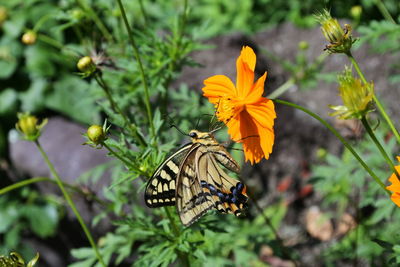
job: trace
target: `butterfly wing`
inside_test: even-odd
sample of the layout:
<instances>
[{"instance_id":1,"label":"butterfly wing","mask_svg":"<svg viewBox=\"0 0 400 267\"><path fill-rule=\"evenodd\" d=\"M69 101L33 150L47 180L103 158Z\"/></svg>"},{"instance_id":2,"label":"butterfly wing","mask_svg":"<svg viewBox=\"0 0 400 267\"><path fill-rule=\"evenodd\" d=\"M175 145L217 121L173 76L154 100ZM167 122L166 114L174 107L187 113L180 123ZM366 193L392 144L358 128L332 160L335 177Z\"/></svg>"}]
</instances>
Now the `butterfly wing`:
<instances>
[{"instance_id":1,"label":"butterfly wing","mask_svg":"<svg viewBox=\"0 0 400 267\"><path fill-rule=\"evenodd\" d=\"M224 161L222 162L216 158L216 152L208 152L198 156L200 157L196 161L199 165L199 172L200 184L205 194L211 195L216 208L220 213L232 213L239 217L246 205L248 198L246 191L246 186L241 182L232 178L223 170L219 164L220 162L224 166L232 167L227 169L237 169L233 167L237 165L237 164L229 154L227 151L223 158Z\"/></svg>"},{"instance_id":2,"label":"butterfly wing","mask_svg":"<svg viewBox=\"0 0 400 267\"><path fill-rule=\"evenodd\" d=\"M175 205L176 178L179 171L179 167L183 159L191 149L192 145L193 144L189 143L181 148L173 154L166 159L156 170L150 179L146 187L145 194L145 202L147 206L152 208L156 207L167 206L171 206Z\"/></svg>"},{"instance_id":3,"label":"butterfly wing","mask_svg":"<svg viewBox=\"0 0 400 267\"><path fill-rule=\"evenodd\" d=\"M176 203L177 210L180 217L181 221L184 226L189 226L197 220L209 210L215 207L215 204L210 193L204 192L200 184L198 176L198 166L195 161L199 156L207 152L204 146L196 143L182 163L177 180Z\"/></svg>"}]
</instances>

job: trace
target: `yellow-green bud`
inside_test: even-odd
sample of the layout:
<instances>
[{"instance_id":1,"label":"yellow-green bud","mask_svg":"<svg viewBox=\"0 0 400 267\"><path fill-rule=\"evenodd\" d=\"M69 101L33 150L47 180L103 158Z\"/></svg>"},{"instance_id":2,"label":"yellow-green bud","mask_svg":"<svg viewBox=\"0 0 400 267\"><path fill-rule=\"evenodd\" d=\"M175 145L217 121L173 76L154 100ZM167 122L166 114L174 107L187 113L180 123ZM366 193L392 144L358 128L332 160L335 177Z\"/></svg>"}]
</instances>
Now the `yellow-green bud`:
<instances>
[{"instance_id":1,"label":"yellow-green bud","mask_svg":"<svg viewBox=\"0 0 400 267\"><path fill-rule=\"evenodd\" d=\"M374 97L373 82L369 83L363 84L361 80L353 77L351 69L346 68L343 75L338 76L339 84L339 90L344 106L332 106L330 107L336 111L330 115L334 116L338 115L340 119L349 119L354 118L361 119L367 113L373 110L372 103L373 95Z\"/></svg>"},{"instance_id":2,"label":"yellow-green bud","mask_svg":"<svg viewBox=\"0 0 400 267\"><path fill-rule=\"evenodd\" d=\"M300 41L298 45L299 49L303 50L307 50L309 47L309 43L306 41Z\"/></svg>"},{"instance_id":3,"label":"yellow-green bud","mask_svg":"<svg viewBox=\"0 0 400 267\"><path fill-rule=\"evenodd\" d=\"M0 6L0 26L7 20L8 16L8 12L6 8L4 6Z\"/></svg>"},{"instance_id":4,"label":"yellow-green bud","mask_svg":"<svg viewBox=\"0 0 400 267\"><path fill-rule=\"evenodd\" d=\"M70 14L71 14L72 18L76 20L81 20L85 15L85 13L80 9L73 9Z\"/></svg>"},{"instance_id":5,"label":"yellow-green bud","mask_svg":"<svg viewBox=\"0 0 400 267\"><path fill-rule=\"evenodd\" d=\"M87 135L90 141L92 141L95 145L99 145L100 144L106 140L106 134L102 126L98 125L93 125L89 127L87 131Z\"/></svg>"},{"instance_id":6,"label":"yellow-green bud","mask_svg":"<svg viewBox=\"0 0 400 267\"><path fill-rule=\"evenodd\" d=\"M37 117L33 116L28 113L19 113L18 116L19 120L16 124L16 129L23 134L25 139L31 141L36 141L39 137L41 133L41 130L47 122L47 118L40 123L39 124Z\"/></svg>"},{"instance_id":7,"label":"yellow-green bud","mask_svg":"<svg viewBox=\"0 0 400 267\"><path fill-rule=\"evenodd\" d=\"M96 66L91 57L87 56L80 58L77 64L77 68L83 73L88 76L92 74L96 71Z\"/></svg>"},{"instance_id":8,"label":"yellow-green bud","mask_svg":"<svg viewBox=\"0 0 400 267\"><path fill-rule=\"evenodd\" d=\"M353 6L350 10L350 14L354 19L359 20L360 16L361 18L362 11L362 7L359 5L355 5L357 6Z\"/></svg>"},{"instance_id":9,"label":"yellow-green bud","mask_svg":"<svg viewBox=\"0 0 400 267\"><path fill-rule=\"evenodd\" d=\"M332 53L349 53L352 45L355 42L352 38L351 32L352 30L350 25L346 24L344 25L344 29L342 28L337 20L331 17L329 11L323 10L320 14L316 15L316 19L321 25L321 30L323 34L329 43L325 49Z\"/></svg>"},{"instance_id":10,"label":"yellow-green bud","mask_svg":"<svg viewBox=\"0 0 400 267\"><path fill-rule=\"evenodd\" d=\"M21 40L23 44L27 45L31 45L35 43L37 38L37 34L33 31L28 31L22 35Z\"/></svg>"}]
</instances>

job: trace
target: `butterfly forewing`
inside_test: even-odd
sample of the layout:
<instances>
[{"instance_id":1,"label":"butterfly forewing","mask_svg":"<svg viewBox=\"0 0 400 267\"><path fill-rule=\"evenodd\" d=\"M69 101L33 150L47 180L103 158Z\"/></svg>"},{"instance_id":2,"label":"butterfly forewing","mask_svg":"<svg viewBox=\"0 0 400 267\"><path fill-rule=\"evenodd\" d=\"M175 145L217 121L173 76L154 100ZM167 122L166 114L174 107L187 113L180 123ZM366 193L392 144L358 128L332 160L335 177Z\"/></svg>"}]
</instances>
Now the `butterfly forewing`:
<instances>
[{"instance_id":1,"label":"butterfly forewing","mask_svg":"<svg viewBox=\"0 0 400 267\"><path fill-rule=\"evenodd\" d=\"M177 187L176 198L177 210L181 220L184 225L187 226L193 223L209 210L215 207L214 201L212 199L211 195L203 190L199 182L197 168L195 161L199 154L207 153L207 150L200 144L196 143L182 163L180 171L177 180Z\"/></svg>"},{"instance_id":2,"label":"butterfly forewing","mask_svg":"<svg viewBox=\"0 0 400 267\"><path fill-rule=\"evenodd\" d=\"M145 200L146 204L150 207L173 206L175 205L176 178L179 171L179 167L181 163L183 158L185 157L192 146L191 143L184 146L176 152L167 158L157 169L152 176L147 185L145 193Z\"/></svg>"}]
</instances>

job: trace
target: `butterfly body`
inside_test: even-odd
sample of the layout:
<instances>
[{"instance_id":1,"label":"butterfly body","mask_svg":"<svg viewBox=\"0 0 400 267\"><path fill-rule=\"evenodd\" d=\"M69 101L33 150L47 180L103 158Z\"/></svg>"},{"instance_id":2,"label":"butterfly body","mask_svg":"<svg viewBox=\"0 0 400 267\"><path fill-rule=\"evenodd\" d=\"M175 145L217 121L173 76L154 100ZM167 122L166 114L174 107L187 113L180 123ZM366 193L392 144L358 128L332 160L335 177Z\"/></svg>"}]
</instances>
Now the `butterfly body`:
<instances>
[{"instance_id":1,"label":"butterfly body","mask_svg":"<svg viewBox=\"0 0 400 267\"><path fill-rule=\"evenodd\" d=\"M183 224L187 226L193 223L209 210L214 208L223 213L233 213L238 217L246 205L247 198L245 185L239 181L232 178L222 169L220 165L234 172L239 173L240 168L236 161L229 154L224 147L217 142L211 133L203 132L192 130L189 134L193 142L184 146L164 161L156 170L147 185L145 195L145 202L150 207L172 206L176 205L178 213Z\"/></svg>"}]
</instances>

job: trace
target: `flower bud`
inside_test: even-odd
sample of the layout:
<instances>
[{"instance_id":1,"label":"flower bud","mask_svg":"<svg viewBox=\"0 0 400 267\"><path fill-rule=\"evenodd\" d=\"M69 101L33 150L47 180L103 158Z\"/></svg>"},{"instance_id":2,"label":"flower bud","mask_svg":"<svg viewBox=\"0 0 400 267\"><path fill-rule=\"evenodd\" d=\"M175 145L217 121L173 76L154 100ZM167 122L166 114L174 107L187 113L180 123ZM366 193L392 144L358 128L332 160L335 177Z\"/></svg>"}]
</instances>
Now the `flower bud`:
<instances>
[{"instance_id":1,"label":"flower bud","mask_svg":"<svg viewBox=\"0 0 400 267\"><path fill-rule=\"evenodd\" d=\"M73 9L70 13L72 18L78 21L82 19L85 15L85 13L80 9Z\"/></svg>"},{"instance_id":2,"label":"flower bud","mask_svg":"<svg viewBox=\"0 0 400 267\"><path fill-rule=\"evenodd\" d=\"M360 19L362 12L362 7L359 5L355 5L357 6L353 6L350 10L350 15L354 18L352 19L358 20Z\"/></svg>"},{"instance_id":3,"label":"flower bud","mask_svg":"<svg viewBox=\"0 0 400 267\"><path fill-rule=\"evenodd\" d=\"M31 141L36 141L39 137L41 133L41 130L47 122L47 119L43 120L39 125L38 120L35 116L33 116L28 113L19 113L18 116L19 120L16 124L16 129L23 134L25 139Z\"/></svg>"},{"instance_id":4,"label":"flower bud","mask_svg":"<svg viewBox=\"0 0 400 267\"><path fill-rule=\"evenodd\" d=\"M23 44L27 45L31 45L35 43L37 38L37 34L33 31L27 31L27 32L23 34L21 40Z\"/></svg>"},{"instance_id":5,"label":"flower bud","mask_svg":"<svg viewBox=\"0 0 400 267\"><path fill-rule=\"evenodd\" d=\"M87 56L80 58L77 64L77 67L85 76L89 76L95 72L97 68L91 57Z\"/></svg>"},{"instance_id":6,"label":"flower bud","mask_svg":"<svg viewBox=\"0 0 400 267\"><path fill-rule=\"evenodd\" d=\"M309 43L306 41L300 41L298 44L299 49L303 50L307 50L309 47Z\"/></svg>"},{"instance_id":7,"label":"flower bud","mask_svg":"<svg viewBox=\"0 0 400 267\"><path fill-rule=\"evenodd\" d=\"M374 97L373 83L363 84L360 79L354 78L350 69L346 68L343 75L338 76L339 84L339 90L344 106L332 106L330 107L336 111L330 115L334 116L338 115L340 119L346 119L355 118L360 119L364 116L369 112L373 110L372 103L373 95Z\"/></svg>"},{"instance_id":8,"label":"flower bud","mask_svg":"<svg viewBox=\"0 0 400 267\"><path fill-rule=\"evenodd\" d=\"M93 125L89 127L87 131L87 135L90 141L94 143L96 146L100 144L106 140L106 134L102 126L98 125Z\"/></svg>"},{"instance_id":9,"label":"flower bud","mask_svg":"<svg viewBox=\"0 0 400 267\"><path fill-rule=\"evenodd\" d=\"M331 17L329 11L323 10L320 14L316 15L316 19L321 25L321 29L323 34L329 43L325 49L332 53L349 53L352 45L354 42L351 35L352 30L350 25L345 24L344 29L342 28L337 20Z\"/></svg>"}]
</instances>

